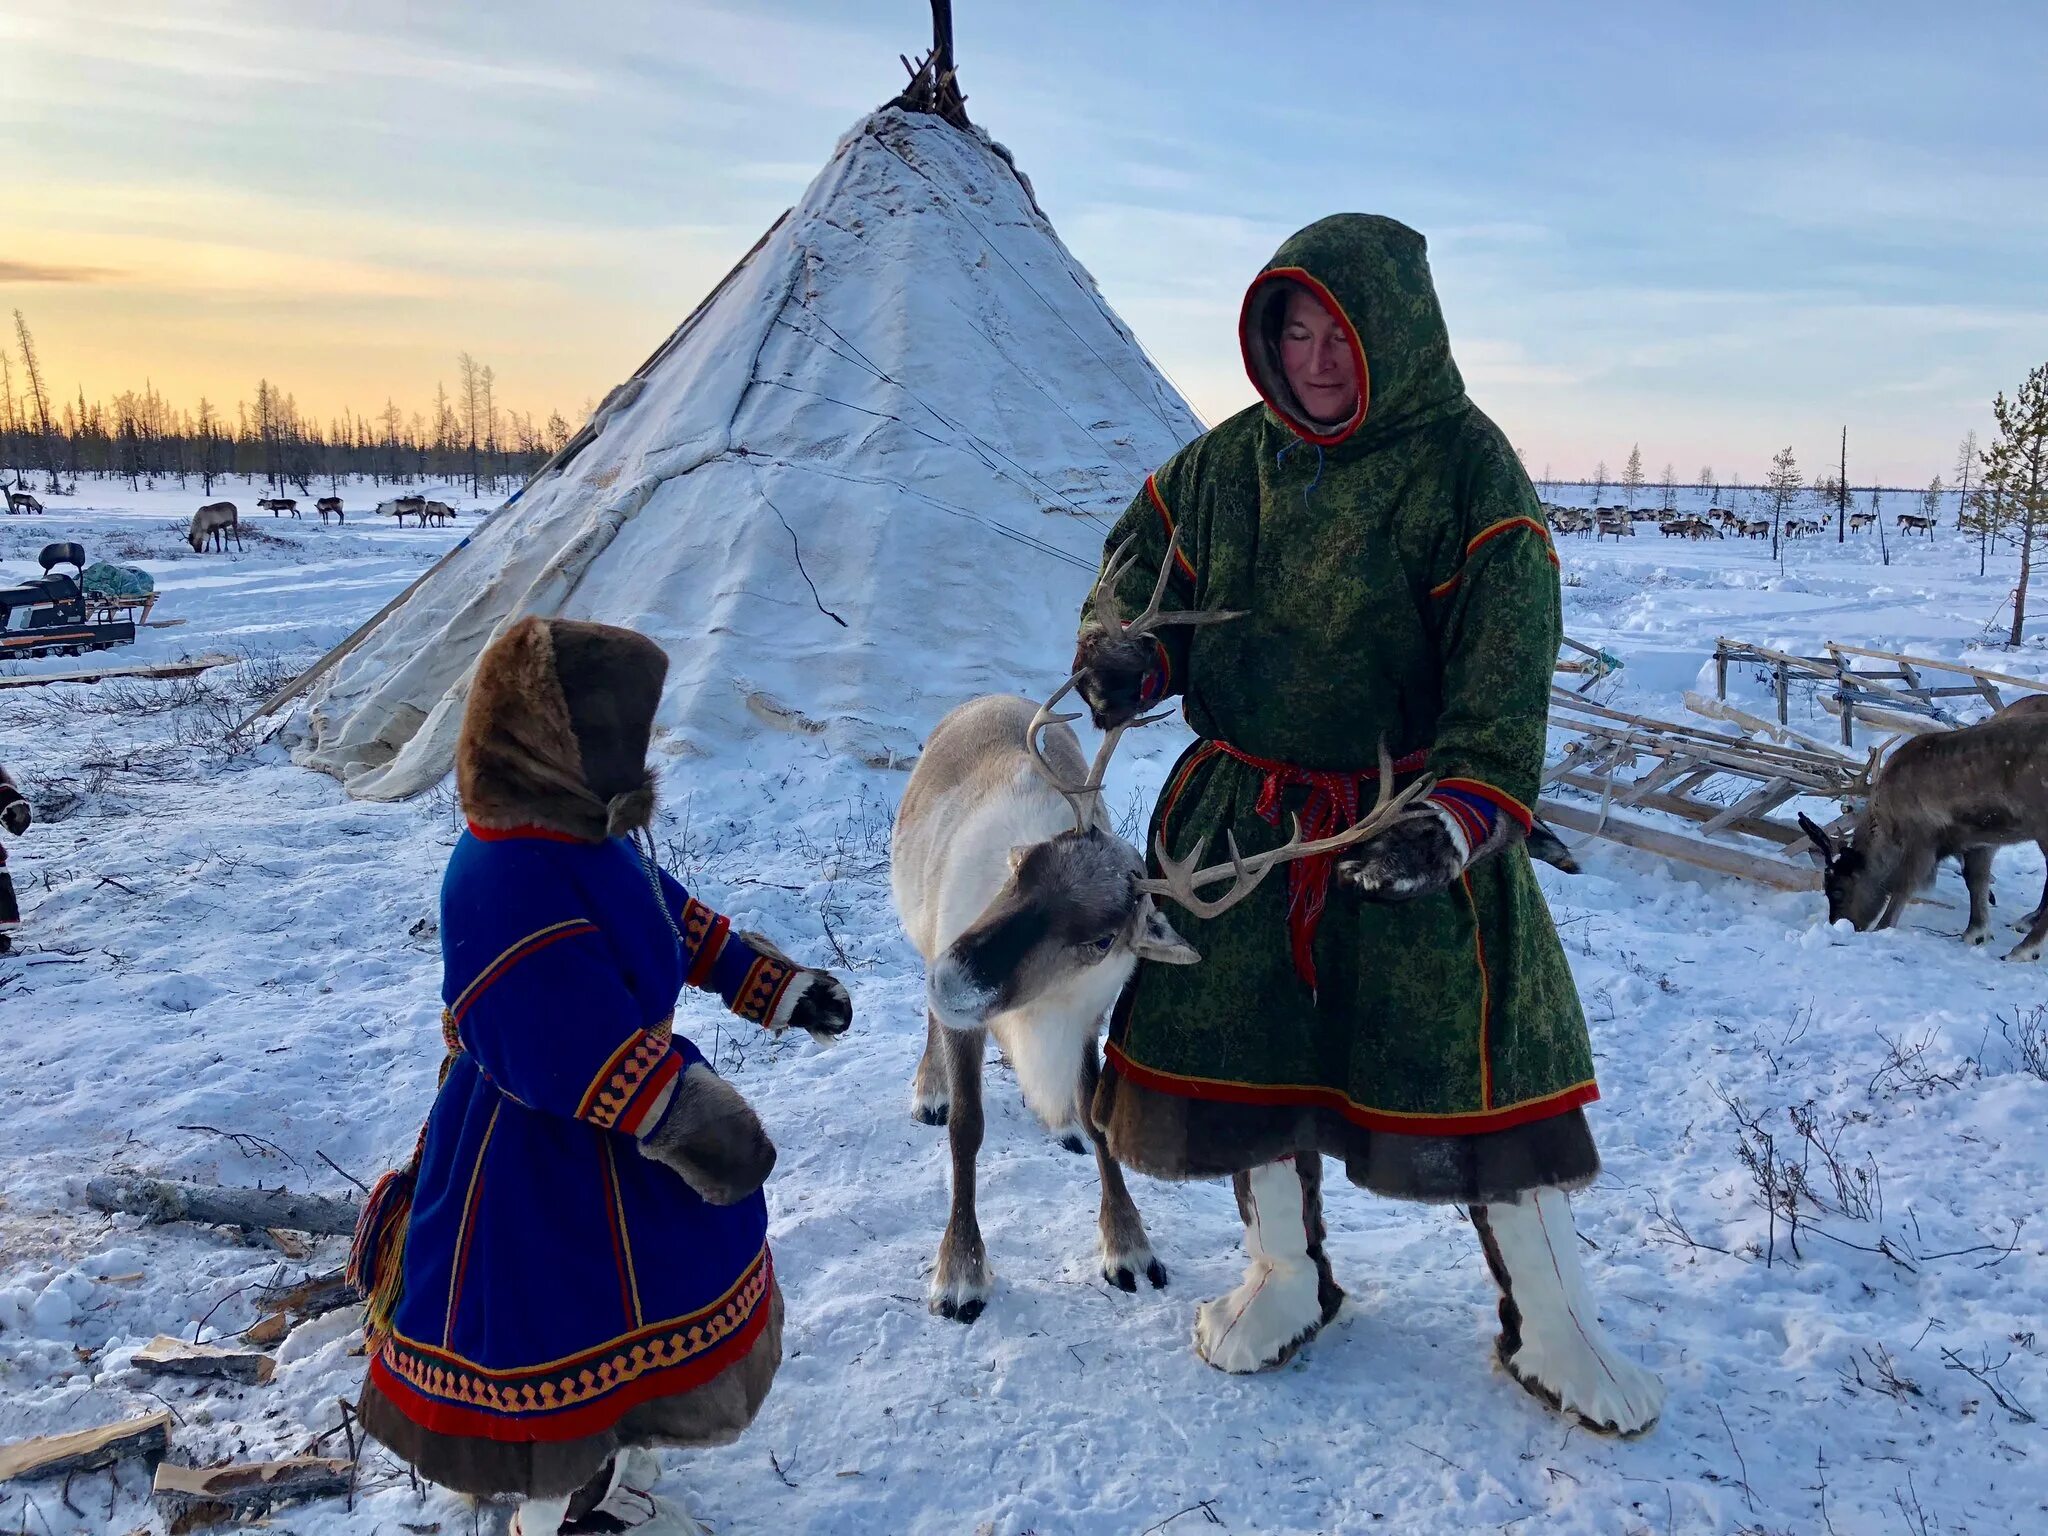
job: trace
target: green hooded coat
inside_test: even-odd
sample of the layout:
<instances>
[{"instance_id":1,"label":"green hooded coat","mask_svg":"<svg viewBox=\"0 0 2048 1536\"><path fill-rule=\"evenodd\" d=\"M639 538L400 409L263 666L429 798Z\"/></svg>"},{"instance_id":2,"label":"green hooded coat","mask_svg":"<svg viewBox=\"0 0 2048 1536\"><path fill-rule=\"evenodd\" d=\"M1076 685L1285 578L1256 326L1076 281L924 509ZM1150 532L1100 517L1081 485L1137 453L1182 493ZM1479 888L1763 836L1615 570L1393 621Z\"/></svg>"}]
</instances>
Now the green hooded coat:
<instances>
[{"instance_id":1,"label":"green hooded coat","mask_svg":"<svg viewBox=\"0 0 2048 1536\"><path fill-rule=\"evenodd\" d=\"M1236 622L1163 631L1164 684L1200 737L1170 773L1147 835L1182 858L1204 837L1213 855L1233 832L1246 854L1278 846L1309 793L1284 767L1341 774L1370 806L1380 742L1397 758L1426 752L1429 775L1489 801L1525 831L1541 777L1550 682L1561 632L1558 567L1538 500L1508 441L1464 396L1419 234L1387 218L1339 214L1287 240L1247 293L1240 329L1248 369L1264 400L1190 443L1150 477L1107 541L1141 553L1116 595L1127 614L1142 608L1174 528L1181 541L1167 606L1247 610ZM1230 1173L1300 1147L1346 1157L1353 1180L1388 1193L1438 1200L1495 1200L1540 1184L1581 1185L1599 1168L1579 1107L1597 1096L1588 1033L1567 963L1519 835L1478 859L1450 890L1400 903L1366 903L1332 887L1313 941L1313 989L1290 946L1288 877L1278 871L1244 902L1210 921L1176 911L1172 921L1203 957L1195 967L1142 964L1115 1015L1095 1112L1120 1160L1163 1177ZM1313 423L1292 399L1270 343L1291 284L1306 286L1342 319L1357 351L1360 409L1341 427Z\"/></svg>"}]
</instances>

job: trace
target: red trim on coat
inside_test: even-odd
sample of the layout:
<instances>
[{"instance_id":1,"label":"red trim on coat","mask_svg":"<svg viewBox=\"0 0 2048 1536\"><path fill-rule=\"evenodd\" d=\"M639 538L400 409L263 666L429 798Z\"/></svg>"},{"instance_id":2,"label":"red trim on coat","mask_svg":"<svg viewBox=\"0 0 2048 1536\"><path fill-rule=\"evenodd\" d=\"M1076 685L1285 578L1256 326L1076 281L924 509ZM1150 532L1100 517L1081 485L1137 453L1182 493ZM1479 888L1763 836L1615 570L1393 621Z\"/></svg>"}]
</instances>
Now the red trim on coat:
<instances>
[{"instance_id":1,"label":"red trim on coat","mask_svg":"<svg viewBox=\"0 0 2048 1536\"><path fill-rule=\"evenodd\" d=\"M537 825L522 825L509 828L496 828L484 826L470 819L467 823L469 832L480 840L489 842L525 839L532 839L588 846L605 841L605 839L586 839Z\"/></svg>"},{"instance_id":2,"label":"red trim on coat","mask_svg":"<svg viewBox=\"0 0 2048 1536\"><path fill-rule=\"evenodd\" d=\"M1176 523L1156 485L1156 475L1148 475L1145 482L1145 489L1164 525L1170 540L1176 528ZM1184 541L1175 548L1176 564L1192 584L1196 579L1196 574Z\"/></svg>"},{"instance_id":3,"label":"red trim on coat","mask_svg":"<svg viewBox=\"0 0 2048 1536\"><path fill-rule=\"evenodd\" d=\"M1460 569L1444 582L1430 589L1429 595L1433 600L1446 596L1460 584L1465 573L1464 566L1478 549L1495 537L1520 527L1528 528L1536 532L1542 541L1547 557L1554 566L1559 566L1560 562L1547 527L1541 521L1525 516L1516 516L1490 525L1468 542L1463 553Z\"/></svg>"},{"instance_id":4,"label":"red trim on coat","mask_svg":"<svg viewBox=\"0 0 2048 1536\"><path fill-rule=\"evenodd\" d=\"M1532 829L1534 818L1530 810L1517 799L1496 787L1474 779L1457 777L1438 779L1436 787L1442 789L1456 789L1483 799L1499 807L1518 823L1525 833Z\"/></svg>"},{"instance_id":5,"label":"red trim on coat","mask_svg":"<svg viewBox=\"0 0 2048 1536\"><path fill-rule=\"evenodd\" d=\"M730 928L729 918L719 914L714 919L699 948L696 958L685 979L685 986L698 989L704 988L724 947Z\"/></svg>"},{"instance_id":6,"label":"red trim on coat","mask_svg":"<svg viewBox=\"0 0 2048 1536\"><path fill-rule=\"evenodd\" d=\"M678 1077L682 1070L682 1057L672 1049L667 1058L650 1075L637 1094L632 1105L620 1118L613 1129L627 1135L638 1136L652 1107L658 1100L664 1088Z\"/></svg>"},{"instance_id":7,"label":"red trim on coat","mask_svg":"<svg viewBox=\"0 0 2048 1536\"><path fill-rule=\"evenodd\" d=\"M1395 1134L1420 1135L1464 1135L1489 1133L1564 1114L1600 1098L1597 1083L1591 1079L1543 1097L1479 1113L1443 1114L1375 1110L1357 1104L1340 1090L1318 1085L1263 1085L1197 1077L1165 1072L1134 1063L1116 1043L1104 1044L1103 1058L1137 1086L1183 1098L1260 1105L1304 1106L1330 1109L1360 1127Z\"/></svg>"},{"instance_id":8,"label":"red trim on coat","mask_svg":"<svg viewBox=\"0 0 2048 1536\"><path fill-rule=\"evenodd\" d=\"M1241 355L1248 375L1260 397L1298 437L1316 446L1331 447L1343 442L1361 428L1369 411L1370 391L1369 366L1358 331L1338 298L1318 279L1300 267L1270 268L1255 278L1247 290L1240 312L1239 325ZM1353 351L1359 390L1358 406L1352 418L1333 433L1321 434L1309 430L1268 396L1259 369L1255 364L1249 327L1253 300L1262 288L1279 279L1298 283L1316 296L1326 309L1342 322Z\"/></svg>"},{"instance_id":9,"label":"red trim on coat","mask_svg":"<svg viewBox=\"0 0 2048 1536\"><path fill-rule=\"evenodd\" d=\"M586 919L568 919L521 941L496 959L473 981L447 1010L451 1022L459 1029L461 1022L479 998L521 960L566 939L599 932L598 928Z\"/></svg>"},{"instance_id":10,"label":"red trim on coat","mask_svg":"<svg viewBox=\"0 0 2048 1536\"><path fill-rule=\"evenodd\" d=\"M1482 1109L1489 1112L1493 1106L1493 1090L1490 1057L1491 991L1483 939L1476 902L1468 872L1462 872L1460 879L1474 926L1475 957L1479 975L1481 1007L1479 1057Z\"/></svg>"},{"instance_id":11,"label":"red trim on coat","mask_svg":"<svg viewBox=\"0 0 2048 1536\"><path fill-rule=\"evenodd\" d=\"M768 1283L747 1321L715 1348L677 1366L644 1375L595 1402L539 1417L530 1415L504 1416L426 1397L390 1370L381 1352L370 1364L369 1378L410 1421L429 1431L509 1443L556 1443L599 1434L613 1427L630 1409L656 1399L678 1395L709 1382L745 1355L765 1326L772 1306L773 1265L763 1250Z\"/></svg>"}]
</instances>

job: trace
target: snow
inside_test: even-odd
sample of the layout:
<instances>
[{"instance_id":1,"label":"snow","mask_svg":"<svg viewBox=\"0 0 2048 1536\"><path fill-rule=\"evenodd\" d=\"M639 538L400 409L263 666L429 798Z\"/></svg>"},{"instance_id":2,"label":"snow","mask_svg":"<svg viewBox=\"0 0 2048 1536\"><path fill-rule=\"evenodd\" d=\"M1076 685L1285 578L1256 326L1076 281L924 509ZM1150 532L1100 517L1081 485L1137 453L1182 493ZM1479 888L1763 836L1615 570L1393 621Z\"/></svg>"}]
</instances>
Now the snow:
<instances>
[{"instance_id":1,"label":"snow","mask_svg":"<svg viewBox=\"0 0 2048 1536\"><path fill-rule=\"evenodd\" d=\"M762 730L663 757L661 838L670 867L724 911L848 977L858 1018L837 1048L745 1035L694 993L680 1017L759 1107L782 1152L769 1190L773 1239L790 1304L787 1360L759 1423L731 1449L666 1457L663 1489L724 1531L1129 1533L1152 1528L1270 1532L1920 1530L1991 1533L2039 1530L2048 1495L2039 1426L2018 1421L1951 1359L1986 1371L2021 1408L2048 1412L2048 1269L2037 1193L2048 1146L2048 1083L2022 1069L2020 1025L2040 1014L2048 972L1963 948L1957 878L1897 933L1831 931L1816 897L1777 894L1595 842L1579 878L1540 868L1591 1018L1604 1097L1592 1112L1607 1171L1577 1202L1588 1275L1615 1340L1671 1388L1664 1422L1634 1443L1589 1437L1517 1390L1490 1361L1492 1287L1460 1213L1383 1202L1329 1180L1330 1250L1349 1305L1277 1375L1228 1378L1199 1363L1189 1343L1193 1306L1239 1280L1238 1222L1227 1186L1132 1182L1171 1286L1113 1293L1095 1275L1093 1164L1059 1149L993 1067L979 1201L997 1289L972 1328L929 1316L922 1297L947 1207L944 1135L912 1122L908 1088L923 1036L920 971L886 898L888 817L905 778L813 733ZM166 619L119 661L225 649L254 655L198 692L73 686L0 692L4 756L46 816L9 850L28 914L18 951L0 970L0 1443L173 1405L177 1454L197 1460L294 1454L334 1427L361 1374L349 1316L295 1332L267 1389L148 1378L128 1358L158 1332L215 1339L253 1322L252 1284L340 1263L340 1239L301 1265L224 1232L100 1217L83 1202L84 1179L115 1169L345 1194L332 1161L364 1181L409 1150L439 1066L435 891L458 824L446 789L398 805L357 801L273 744L225 751L219 728L278 667L313 660L468 532L276 522L277 543L195 558L163 528L199 495L90 484L41 519L0 521L0 557L19 573L45 539L149 543ZM1618 707L1679 715L1721 632L1806 651L1828 638L1975 659L2023 675L2048 675L2048 648L1993 649L1982 631L2014 577L1947 529L1880 564L1872 544L1794 543L1780 569L1757 544L1562 539L1569 630L1628 663L1600 694ZM1054 618L1008 647L953 620L991 604L988 571L906 546L928 584L933 646L890 663L929 679L918 693L861 703L874 728L915 733L948 688L1057 683L1085 573L1017 549L1003 577ZM1868 1215L1815 1214L1792 1239L1754 1200L1731 1101L1796 1155L1790 1110L1806 1105L1841 1162L1882 1180ZM284 1512L281 1527L309 1536L434 1524L467 1530L468 1511L371 1450L354 1515L331 1503ZM0 1530L129 1531L150 1521L140 1472L78 1480L67 1513L54 1484L0 1485ZM1137 734L1112 780L1113 805L1135 811L1185 738L1164 725ZM1999 855L2000 922L2031 906L2043 873L2035 853ZM874 572L810 566L831 607ZM828 619L790 607L779 624L843 643ZM1806 1177L1840 1206L1817 1155Z\"/></svg>"}]
</instances>

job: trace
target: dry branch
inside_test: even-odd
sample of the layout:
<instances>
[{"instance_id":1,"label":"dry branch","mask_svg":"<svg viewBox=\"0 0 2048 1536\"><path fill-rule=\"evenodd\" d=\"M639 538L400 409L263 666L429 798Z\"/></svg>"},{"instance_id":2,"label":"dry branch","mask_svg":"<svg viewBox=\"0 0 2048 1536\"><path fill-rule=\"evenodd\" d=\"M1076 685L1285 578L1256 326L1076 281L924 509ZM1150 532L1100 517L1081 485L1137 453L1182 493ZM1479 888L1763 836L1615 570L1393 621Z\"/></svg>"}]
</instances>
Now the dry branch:
<instances>
[{"instance_id":1,"label":"dry branch","mask_svg":"<svg viewBox=\"0 0 2048 1536\"><path fill-rule=\"evenodd\" d=\"M308 1276L300 1283L287 1289L266 1291L259 1297L259 1304L266 1309L266 1315L242 1336L247 1343L270 1347L282 1341L293 1327L342 1308L359 1304L363 1298L339 1270L326 1273Z\"/></svg>"},{"instance_id":2,"label":"dry branch","mask_svg":"<svg viewBox=\"0 0 2048 1536\"><path fill-rule=\"evenodd\" d=\"M93 1179L87 1183L87 1200L102 1211L141 1215L153 1224L181 1221L260 1229L275 1228L318 1235L353 1235L359 1210L354 1201L285 1191L208 1186L122 1176Z\"/></svg>"},{"instance_id":3,"label":"dry branch","mask_svg":"<svg viewBox=\"0 0 2048 1536\"><path fill-rule=\"evenodd\" d=\"M63 1476L106 1469L130 1457L160 1458L168 1452L171 1414L161 1413L89 1431L40 1437L0 1447L0 1482L17 1479Z\"/></svg>"}]
</instances>

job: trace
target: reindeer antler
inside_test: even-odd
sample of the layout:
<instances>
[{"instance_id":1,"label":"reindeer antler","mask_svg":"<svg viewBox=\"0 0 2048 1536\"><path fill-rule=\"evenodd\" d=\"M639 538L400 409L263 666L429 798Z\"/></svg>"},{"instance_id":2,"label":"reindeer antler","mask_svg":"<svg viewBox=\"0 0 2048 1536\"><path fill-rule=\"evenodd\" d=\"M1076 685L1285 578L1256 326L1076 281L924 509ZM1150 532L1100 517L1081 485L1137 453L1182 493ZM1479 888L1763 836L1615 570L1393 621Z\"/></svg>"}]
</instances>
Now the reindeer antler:
<instances>
[{"instance_id":1,"label":"reindeer antler","mask_svg":"<svg viewBox=\"0 0 2048 1536\"><path fill-rule=\"evenodd\" d=\"M1247 858L1241 855L1233 833L1227 834L1230 862L1198 869L1208 843L1201 838L1185 860L1174 860L1167 851L1163 832L1155 842L1155 854L1164 877L1137 881L1140 891L1168 898L1198 916L1211 919L1246 899L1275 867L1305 858L1335 852L1362 842L1400 820L1418 813L1412 803L1433 789L1433 779L1421 778L1397 795L1392 792L1393 762L1383 740L1379 746L1378 790L1372 811L1350 828L1327 838L1304 841L1297 814L1288 841L1278 848ZM1227 878L1233 879L1230 887L1221 897L1210 899L1197 894L1199 888Z\"/></svg>"},{"instance_id":2,"label":"reindeer antler","mask_svg":"<svg viewBox=\"0 0 2048 1536\"><path fill-rule=\"evenodd\" d=\"M1193 610L1162 612L1160 607L1179 547L1180 529L1173 529L1148 604L1139 615L1126 623L1121 617L1114 594L1116 586L1135 564L1134 535L1116 548L1092 588L1087 602L1097 624L1107 631L1135 638L1149 636L1168 625L1202 625L1229 621L1243 616L1244 610ZM1045 728L1080 718L1080 714L1053 714L1053 707L1076 687L1082 674L1078 670L1038 708L1027 730L1024 746L1039 774L1068 800L1075 816L1077 833L1087 831L1090 812L1101 789L1106 770L1125 730L1166 718L1170 711L1144 716L1111 728L1105 735L1086 778L1079 786L1066 783L1046 758L1040 737Z\"/></svg>"}]
</instances>

